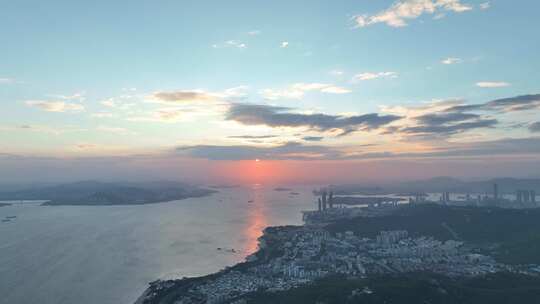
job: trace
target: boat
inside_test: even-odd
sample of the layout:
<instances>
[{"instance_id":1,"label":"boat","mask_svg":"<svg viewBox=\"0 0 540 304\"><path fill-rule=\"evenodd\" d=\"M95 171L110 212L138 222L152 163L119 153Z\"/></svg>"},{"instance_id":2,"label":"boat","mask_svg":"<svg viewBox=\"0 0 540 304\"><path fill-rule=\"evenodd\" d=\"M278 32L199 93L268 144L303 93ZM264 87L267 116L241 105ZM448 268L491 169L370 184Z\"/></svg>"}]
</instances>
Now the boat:
<instances>
[{"instance_id":1,"label":"boat","mask_svg":"<svg viewBox=\"0 0 540 304\"><path fill-rule=\"evenodd\" d=\"M248 200L248 203L253 203L255 201L253 200Z\"/></svg>"},{"instance_id":2,"label":"boat","mask_svg":"<svg viewBox=\"0 0 540 304\"><path fill-rule=\"evenodd\" d=\"M16 216L7 216L4 218L9 219L14 219L18 217Z\"/></svg>"}]
</instances>

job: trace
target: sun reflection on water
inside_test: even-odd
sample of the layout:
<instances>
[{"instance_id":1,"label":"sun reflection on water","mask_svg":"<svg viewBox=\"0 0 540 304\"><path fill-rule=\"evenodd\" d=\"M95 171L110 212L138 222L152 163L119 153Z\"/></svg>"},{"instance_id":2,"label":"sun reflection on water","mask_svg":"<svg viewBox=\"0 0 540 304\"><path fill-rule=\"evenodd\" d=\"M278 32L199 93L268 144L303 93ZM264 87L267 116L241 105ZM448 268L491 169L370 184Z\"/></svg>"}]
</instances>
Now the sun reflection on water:
<instances>
[{"instance_id":1,"label":"sun reflection on water","mask_svg":"<svg viewBox=\"0 0 540 304\"><path fill-rule=\"evenodd\" d=\"M247 255L254 253L258 248L258 238L262 235L262 231L268 224L268 220L265 214L264 209L264 203L265 201L264 192L261 184L253 184L252 187L252 191L251 196L248 202L246 202L246 208L249 208L247 225L244 230L244 235L247 240L246 244L243 251Z\"/></svg>"}]
</instances>

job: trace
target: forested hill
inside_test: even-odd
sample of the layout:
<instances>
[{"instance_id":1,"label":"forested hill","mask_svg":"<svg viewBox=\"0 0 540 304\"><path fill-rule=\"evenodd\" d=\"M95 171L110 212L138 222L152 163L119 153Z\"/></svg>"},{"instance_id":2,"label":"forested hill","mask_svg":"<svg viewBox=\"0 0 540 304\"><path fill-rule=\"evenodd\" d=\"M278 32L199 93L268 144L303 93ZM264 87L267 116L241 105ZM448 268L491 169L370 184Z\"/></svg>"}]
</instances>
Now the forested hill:
<instances>
[{"instance_id":1,"label":"forested hill","mask_svg":"<svg viewBox=\"0 0 540 304\"><path fill-rule=\"evenodd\" d=\"M80 182L66 184L0 193L0 200L46 200L45 205L120 205L145 204L184 199L192 197L198 197L208 195L217 191L198 187L182 183L172 182L127 183L105 183L94 181L84 181Z\"/></svg>"}]
</instances>

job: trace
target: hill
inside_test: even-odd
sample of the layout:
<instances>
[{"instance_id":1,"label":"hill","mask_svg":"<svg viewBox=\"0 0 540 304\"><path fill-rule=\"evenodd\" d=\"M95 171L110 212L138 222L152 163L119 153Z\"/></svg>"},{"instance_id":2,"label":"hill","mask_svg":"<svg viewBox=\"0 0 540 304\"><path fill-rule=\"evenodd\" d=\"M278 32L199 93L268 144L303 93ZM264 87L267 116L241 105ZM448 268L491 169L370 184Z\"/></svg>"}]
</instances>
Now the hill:
<instances>
[{"instance_id":1,"label":"hill","mask_svg":"<svg viewBox=\"0 0 540 304\"><path fill-rule=\"evenodd\" d=\"M146 204L204 196L215 192L216 191L176 182L125 183L106 183L95 181L83 181L80 182L37 188L0 193L0 200L48 200L42 205L121 205Z\"/></svg>"},{"instance_id":2,"label":"hill","mask_svg":"<svg viewBox=\"0 0 540 304\"><path fill-rule=\"evenodd\" d=\"M337 232L352 231L359 235L372 238L376 236L382 230L407 230L412 236L431 236L442 241L456 238L476 245L489 251L488 254L492 255L501 262L509 264L540 264L540 209L514 209L463 207L452 207L428 204L428 205L406 206L394 214L377 217L360 217L336 222L326 227L330 232Z\"/></svg>"},{"instance_id":3,"label":"hill","mask_svg":"<svg viewBox=\"0 0 540 304\"><path fill-rule=\"evenodd\" d=\"M481 277L453 279L437 275L422 273L411 273L413 274L389 275L365 279L347 279L343 277L331 277L320 280L312 284L281 292L259 292L246 297L246 303L263 304L269 303L292 304L314 303L335 304L361 303L370 304L388 304L392 303L407 304L427 303L450 304L485 304L536 303L540 303L540 278L516 274L504 273L496 273Z\"/></svg>"}]
</instances>

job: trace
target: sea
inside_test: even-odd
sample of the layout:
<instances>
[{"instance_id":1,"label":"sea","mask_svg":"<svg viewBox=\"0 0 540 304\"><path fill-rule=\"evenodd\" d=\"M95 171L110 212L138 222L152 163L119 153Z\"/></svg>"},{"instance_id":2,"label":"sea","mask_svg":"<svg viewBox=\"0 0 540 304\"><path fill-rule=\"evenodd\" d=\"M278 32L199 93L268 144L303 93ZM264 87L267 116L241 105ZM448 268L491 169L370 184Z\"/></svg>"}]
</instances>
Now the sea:
<instances>
[{"instance_id":1,"label":"sea","mask_svg":"<svg viewBox=\"0 0 540 304\"><path fill-rule=\"evenodd\" d=\"M303 224L301 211L317 209L316 199L312 192L315 186L296 186L289 190L278 191L272 186L257 184L242 187L222 188L216 193L209 196L154 204L123 206L40 206L40 202L12 202L12 206L0 207L0 288L0 304L132 304L141 295L151 281L206 275L243 261L246 256L256 251L263 229L269 226ZM437 201L441 193L429 193L428 199ZM384 195L393 197L408 198L395 195ZM451 199L461 199L457 195Z\"/></svg>"},{"instance_id":2,"label":"sea","mask_svg":"<svg viewBox=\"0 0 540 304\"><path fill-rule=\"evenodd\" d=\"M151 281L204 275L215 272L244 260L246 256L257 250L257 240L265 227L279 225L302 225L302 210L314 210L316 206L311 186L294 187L289 191L276 191L273 186L257 185L219 189L217 193L209 196L155 204L124 206L42 206L36 202L13 202L12 206L0 207L0 219L12 218L0 223L0 303L11 304L39 303L44 304L126 304L135 302Z\"/></svg>"}]
</instances>

